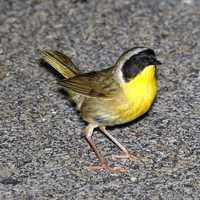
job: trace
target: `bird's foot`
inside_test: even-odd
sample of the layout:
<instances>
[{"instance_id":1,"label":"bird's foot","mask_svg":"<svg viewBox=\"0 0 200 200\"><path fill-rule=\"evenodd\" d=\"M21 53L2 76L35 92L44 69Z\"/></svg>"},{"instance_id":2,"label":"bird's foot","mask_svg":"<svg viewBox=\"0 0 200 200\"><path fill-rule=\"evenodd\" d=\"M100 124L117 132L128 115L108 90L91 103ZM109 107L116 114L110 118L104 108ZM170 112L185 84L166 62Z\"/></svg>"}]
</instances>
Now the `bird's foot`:
<instances>
[{"instance_id":1,"label":"bird's foot","mask_svg":"<svg viewBox=\"0 0 200 200\"><path fill-rule=\"evenodd\" d=\"M116 173L121 173L126 172L129 170L122 168L115 168L111 167L107 164L99 164L101 165L93 166L89 166L88 169L90 171L106 171Z\"/></svg>"}]
</instances>

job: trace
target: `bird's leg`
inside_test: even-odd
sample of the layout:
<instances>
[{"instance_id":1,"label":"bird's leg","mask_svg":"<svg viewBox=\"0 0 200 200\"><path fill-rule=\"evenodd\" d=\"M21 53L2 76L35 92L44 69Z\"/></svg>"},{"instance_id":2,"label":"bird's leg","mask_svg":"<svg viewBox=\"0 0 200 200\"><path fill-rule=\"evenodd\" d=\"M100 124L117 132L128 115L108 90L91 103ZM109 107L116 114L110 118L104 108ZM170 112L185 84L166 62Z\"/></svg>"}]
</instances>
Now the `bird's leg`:
<instances>
[{"instance_id":1,"label":"bird's leg","mask_svg":"<svg viewBox=\"0 0 200 200\"><path fill-rule=\"evenodd\" d=\"M89 124L85 129L85 136L87 141L96 155L100 162L100 165L94 166L89 166L88 169L94 171L100 171L104 170L114 172L125 172L128 170L117 168L112 168L109 166L107 161L101 154L97 149L95 144L92 139L92 135L94 128L98 127L97 126L92 124Z\"/></svg>"},{"instance_id":2,"label":"bird's leg","mask_svg":"<svg viewBox=\"0 0 200 200\"><path fill-rule=\"evenodd\" d=\"M126 159L133 160L137 159L137 157L133 155L130 154L127 149L112 136L105 128L106 127L99 127L102 132L117 146L121 149L123 153L120 155L115 155L111 157L114 159Z\"/></svg>"},{"instance_id":3,"label":"bird's leg","mask_svg":"<svg viewBox=\"0 0 200 200\"><path fill-rule=\"evenodd\" d=\"M95 144L92 139L92 136L94 128L95 128L97 127L90 124L86 127L85 132L85 136L87 141L94 152L101 163L102 164L106 164L107 166L107 161L105 159L97 149L96 145Z\"/></svg>"}]
</instances>

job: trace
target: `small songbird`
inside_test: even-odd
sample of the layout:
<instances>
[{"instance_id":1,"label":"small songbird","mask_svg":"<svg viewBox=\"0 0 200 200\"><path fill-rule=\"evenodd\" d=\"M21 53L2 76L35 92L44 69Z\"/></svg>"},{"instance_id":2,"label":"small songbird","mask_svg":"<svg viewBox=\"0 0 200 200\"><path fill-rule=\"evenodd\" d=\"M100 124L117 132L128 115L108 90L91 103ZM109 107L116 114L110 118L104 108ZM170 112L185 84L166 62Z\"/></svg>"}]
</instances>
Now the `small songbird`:
<instances>
[{"instance_id":1,"label":"small songbird","mask_svg":"<svg viewBox=\"0 0 200 200\"><path fill-rule=\"evenodd\" d=\"M94 71L87 73L81 73L75 64L65 55L57 51L41 51L41 58L64 76L64 80L59 81L59 84L65 88L69 94L70 98L74 101L82 117L88 124L84 131L85 138L89 144L99 160L100 164L96 166L90 166L88 170L105 170L114 172L126 170L122 168L113 168L109 166L107 160L105 159L97 148L92 138L93 130L98 127L113 143L121 149L122 153L121 155L116 155L115 158L125 158L130 159L134 158L125 147L116 140L106 129L107 126L112 126L127 123L141 116L149 110L155 98L157 89L156 76L156 67L162 63L156 59L155 53L152 49L144 47L135 47L123 53L112 67L98 71Z\"/></svg>"}]
</instances>

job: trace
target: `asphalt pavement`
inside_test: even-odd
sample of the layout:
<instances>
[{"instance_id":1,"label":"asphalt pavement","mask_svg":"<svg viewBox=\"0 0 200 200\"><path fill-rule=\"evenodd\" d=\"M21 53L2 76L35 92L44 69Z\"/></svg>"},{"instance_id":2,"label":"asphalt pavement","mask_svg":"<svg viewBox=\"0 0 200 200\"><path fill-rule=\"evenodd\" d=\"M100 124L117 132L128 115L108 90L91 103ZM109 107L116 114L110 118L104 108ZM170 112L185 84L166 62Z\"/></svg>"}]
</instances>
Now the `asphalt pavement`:
<instances>
[{"instance_id":1,"label":"asphalt pavement","mask_svg":"<svg viewBox=\"0 0 200 200\"><path fill-rule=\"evenodd\" d=\"M0 199L7 200L59 200L63 199L72 200L92 199L103 200L200 200L200 39L200 0L102 0L12 0L0 1L0 6ZM94 139L108 160L111 166L128 168L128 173L89 172L86 166L99 163L84 139L83 132L85 124L75 109L68 100L66 94L54 83L61 77L48 66L41 64L39 58L39 51L46 49L59 50L70 56L83 72L102 69L111 66L124 51L135 46L146 46L154 49L158 57L163 63L159 68L158 79L158 93L157 98L150 112L135 122L122 126L109 129L110 133L143 161L142 163L134 161L112 161L111 155L119 153L118 149L103 136L97 129L94 133Z\"/></svg>"}]
</instances>

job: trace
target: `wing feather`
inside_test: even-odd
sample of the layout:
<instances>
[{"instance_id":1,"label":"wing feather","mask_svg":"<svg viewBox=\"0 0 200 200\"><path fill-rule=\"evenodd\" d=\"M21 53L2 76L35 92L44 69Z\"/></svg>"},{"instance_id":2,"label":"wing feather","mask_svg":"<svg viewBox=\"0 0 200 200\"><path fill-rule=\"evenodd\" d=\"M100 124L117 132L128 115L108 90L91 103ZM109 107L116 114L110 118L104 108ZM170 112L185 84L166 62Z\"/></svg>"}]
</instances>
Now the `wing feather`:
<instances>
[{"instance_id":1,"label":"wing feather","mask_svg":"<svg viewBox=\"0 0 200 200\"><path fill-rule=\"evenodd\" d=\"M59 84L66 88L76 92L83 95L90 97L96 97L108 99L112 99L112 97L119 89L120 88L118 83L112 78L112 68L111 68L98 72L94 72L83 74L67 79L65 79L59 82Z\"/></svg>"}]
</instances>

